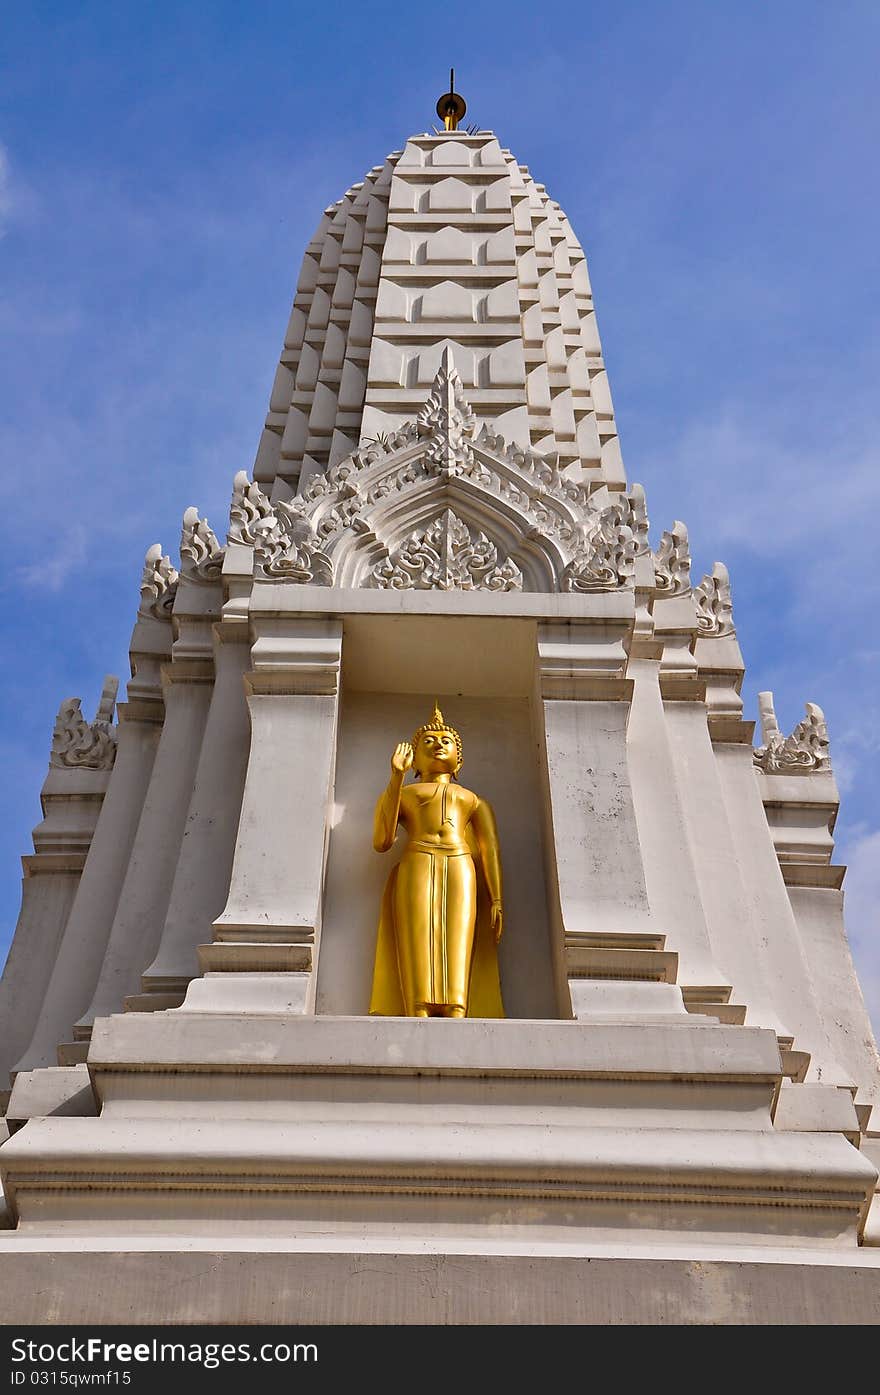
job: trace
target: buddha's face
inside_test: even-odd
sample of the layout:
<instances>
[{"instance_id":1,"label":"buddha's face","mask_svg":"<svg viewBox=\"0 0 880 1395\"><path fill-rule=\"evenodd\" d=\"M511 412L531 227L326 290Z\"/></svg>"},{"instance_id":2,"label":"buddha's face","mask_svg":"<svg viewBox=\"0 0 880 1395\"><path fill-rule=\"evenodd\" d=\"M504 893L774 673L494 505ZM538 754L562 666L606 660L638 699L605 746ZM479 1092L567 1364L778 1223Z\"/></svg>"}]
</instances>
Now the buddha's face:
<instances>
[{"instance_id":1,"label":"buddha's face","mask_svg":"<svg viewBox=\"0 0 880 1395\"><path fill-rule=\"evenodd\" d=\"M452 732L443 729L422 733L415 752L414 765L424 780L438 774L454 774L458 765L458 753L456 739Z\"/></svg>"}]
</instances>

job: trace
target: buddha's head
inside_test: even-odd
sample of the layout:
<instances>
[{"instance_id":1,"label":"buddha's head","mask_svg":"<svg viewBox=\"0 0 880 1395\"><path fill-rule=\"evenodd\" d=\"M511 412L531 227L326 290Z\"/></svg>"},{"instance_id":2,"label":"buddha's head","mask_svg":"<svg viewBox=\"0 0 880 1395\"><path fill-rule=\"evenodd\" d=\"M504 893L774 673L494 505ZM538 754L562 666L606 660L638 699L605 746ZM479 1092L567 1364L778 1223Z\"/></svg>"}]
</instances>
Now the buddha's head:
<instances>
[{"instance_id":1,"label":"buddha's head","mask_svg":"<svg viewBox=\"0 0 880 1395\"><path fill-rule=\"evenodd\" d=\"M413 766L414 773L424 781L441 774L456 775L462 766L463 758L462 742L459 733L445 722L436 701L431 719L416 731L412 741L414 755Z\"/></svg>"}]
</instances>

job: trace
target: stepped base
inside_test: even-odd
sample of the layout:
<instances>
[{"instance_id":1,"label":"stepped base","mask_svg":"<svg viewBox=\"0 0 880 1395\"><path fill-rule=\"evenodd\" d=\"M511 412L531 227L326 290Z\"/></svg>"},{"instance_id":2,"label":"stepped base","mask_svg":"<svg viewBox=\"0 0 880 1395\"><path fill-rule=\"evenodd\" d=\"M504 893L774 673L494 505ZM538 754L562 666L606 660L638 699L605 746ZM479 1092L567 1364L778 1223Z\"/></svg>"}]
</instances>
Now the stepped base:
<instances>
[{"instance_id":1,"label":"stepped base","mask_svg":"<svg viewBox=\"0 0 880 1395\"><path fill-rule=\"evenodd\" d=\"M771 1113L783 1074L773 1031L720 1025L684 1012L679 998L677 1015L647 1023L242 1016L187 1012L129 1013L95 1022L88 1069L102 1113L97 1118L31 1117L0 1150L0 1171L19 1237L89 1235L92 1239L167 1234L206 1244L222 1235L248 1236L257 1246L285 1242L346 1251L369 1245L482 1248L487 1242L524 1255L544 1245L561 1254L596 1243L657 1244L677 1239L733 1257L742 1244L779 1249L809 1246L856 1254L877 1171L838 1131L774 1129ZM640 984L639 993L678 992L670 986Z\"/></svg>"},{"instance_id":2,"label":"stepped base","mask_svg":"<svg viewBox=\"0 0 880 1395\"><path fill-rule=\"evenodd\" d=\"M26 1241L0 1234L0 1300L6 1324L362 1324L819 1325L875 1324L880 1305L880 1250L858 1250L843 1258L807 1249L770 1257L746 1249L733 1260L710 1249L630 1246L622 1257L600 1247L556 1249L534 1245L518 1251L491 1243L484 1248L362 1244L332 1249L309 1242L281 1243L227 1240L223 1244L121 1238L109 1244L93 1244L83 1238Z\"/></svg>"}]
</instances>

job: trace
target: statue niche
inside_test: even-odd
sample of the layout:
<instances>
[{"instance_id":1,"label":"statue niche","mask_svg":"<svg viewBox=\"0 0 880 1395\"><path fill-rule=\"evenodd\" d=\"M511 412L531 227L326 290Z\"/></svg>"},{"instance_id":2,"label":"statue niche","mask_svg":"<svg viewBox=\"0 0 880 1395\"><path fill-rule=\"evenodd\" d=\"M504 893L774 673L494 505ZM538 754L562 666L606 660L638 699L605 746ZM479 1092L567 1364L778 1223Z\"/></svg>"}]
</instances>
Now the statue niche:
<instances>
[{"instance_id":1,"label":"statue niche","mask_svg":"<svg viewBox=\"0 0 880 1395\"><path fill-rule=\"evenodd\" d=\"M399 743L391 759L391 778L376 807L373 840L376 851L389 851L402 824L408 839L401 858L387 880L381 907L370 1010L373 1015L424 1017L503 1017L497 950L503 923L501 866L495 819L490 804L456 782L462 763L462 741L457 731L446 723L436 703L431 719L415 733L411 743ZM412 767L416 782L404 786L405 774Z\"/></svg>"}]
</instances>

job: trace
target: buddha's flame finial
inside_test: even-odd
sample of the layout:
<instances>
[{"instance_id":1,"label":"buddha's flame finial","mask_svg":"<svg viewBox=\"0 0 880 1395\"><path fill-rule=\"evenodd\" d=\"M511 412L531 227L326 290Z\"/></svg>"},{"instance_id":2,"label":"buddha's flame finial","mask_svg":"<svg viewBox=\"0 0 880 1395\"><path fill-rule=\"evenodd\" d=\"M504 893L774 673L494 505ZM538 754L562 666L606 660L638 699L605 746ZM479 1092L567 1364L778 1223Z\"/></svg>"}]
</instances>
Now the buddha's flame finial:
<instances>
[{"instance_id":1,"label":"buddha's flame finial","mask_svg":"<svg viewBox=\"0 0 880 1395\"><path fill-rule=\"evenodd\" d=\"M436 107L437 115L443 120L445 129L451 131L458 129L460 123L466 114L467 106L465 99L454 91L454 69L450 68L450 78L449 91L440 97Z\"/></svg>"}]
</instances>

